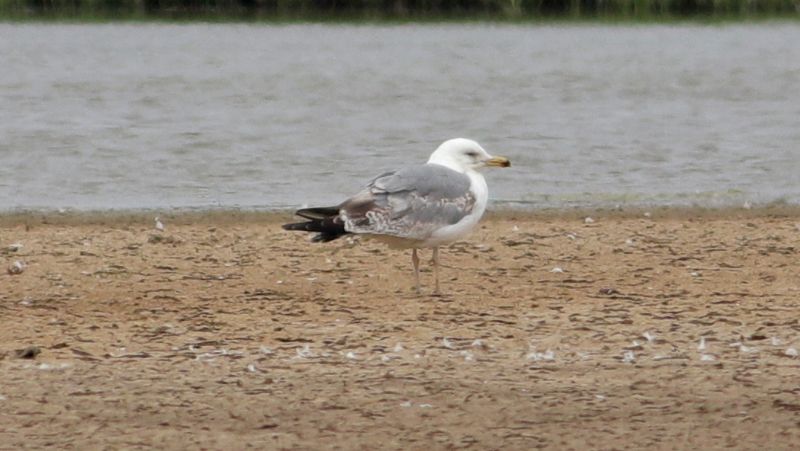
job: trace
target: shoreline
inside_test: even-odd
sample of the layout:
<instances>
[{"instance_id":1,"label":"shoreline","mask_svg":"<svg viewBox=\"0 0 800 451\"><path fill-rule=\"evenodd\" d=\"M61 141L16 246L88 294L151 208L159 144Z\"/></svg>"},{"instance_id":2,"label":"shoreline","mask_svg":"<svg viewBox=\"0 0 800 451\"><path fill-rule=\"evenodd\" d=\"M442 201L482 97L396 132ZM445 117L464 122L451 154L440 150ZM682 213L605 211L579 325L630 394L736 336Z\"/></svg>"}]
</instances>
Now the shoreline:
<instances>
[{"instance_id":1,"label":"shoreline","mask_svg":"<svg viewBox=\"0 0 800 451\"><path fill-rule=\"evenodd\" d=\"M175 208L153 209L67 211L47 210L18 210L0 211L0 227L12 227L22 225L55 225L59 226L100 225L114 226L127 225L151 225L156 216L175 225L202 224L227 224L278 223L292 219L294 209L278 209L224 208L198 209ZM494 208L489 207L482 220L509 219L581 219L587 217L599 217L619 219L647 218L656 219L736 219L770 217L800 218L800 205L777 202L749 207L737 206L679 206L583 207L520 209L506 207Z\"/></svg>"}]
</instances>

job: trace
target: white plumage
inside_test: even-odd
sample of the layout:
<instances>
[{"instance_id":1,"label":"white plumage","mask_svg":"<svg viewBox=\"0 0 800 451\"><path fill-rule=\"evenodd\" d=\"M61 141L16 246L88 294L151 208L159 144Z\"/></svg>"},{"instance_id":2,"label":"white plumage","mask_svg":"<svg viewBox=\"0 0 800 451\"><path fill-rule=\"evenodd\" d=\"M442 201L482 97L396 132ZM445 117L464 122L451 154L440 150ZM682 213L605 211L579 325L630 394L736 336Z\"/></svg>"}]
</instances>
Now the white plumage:
<instances>
[{"instance_id":1,"label":"white plumage","mask_svg":"<svg viewBox=\"0 0 800 451\"><path fill-rule=\"evenodd\" d=\"M437 293L439 289L438 267L439 263L438 247L462 239L475 227L485 211L488 200L488 189L485 179L478 169L488 166L506 167L511 166L507 158L490 156L477 142L462 138L447 140L433 152L426 164L408 167L382 174L376 177L360 192L334 207L299 209L296 214L310 221L284 225L284 229L318 232L313 241L326 242L349 233L364 235L375 238L395 248L412 248L412 262L414 267L417 292L420 288L418 248L432 248Z\"/></svg>"}]
</instances>

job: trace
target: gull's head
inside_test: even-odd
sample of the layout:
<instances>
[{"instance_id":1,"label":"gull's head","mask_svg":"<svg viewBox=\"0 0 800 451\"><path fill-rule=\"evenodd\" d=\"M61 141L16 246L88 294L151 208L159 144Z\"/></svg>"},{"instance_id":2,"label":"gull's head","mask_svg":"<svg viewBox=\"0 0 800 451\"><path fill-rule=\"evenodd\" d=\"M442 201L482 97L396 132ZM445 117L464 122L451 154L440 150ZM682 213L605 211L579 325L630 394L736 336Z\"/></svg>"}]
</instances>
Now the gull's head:
<instances>
[{"instance_id":1,"label":"gull's head","mask_svg":"<svg viewBox=\"0 0 800 451\"><path fill-rule=\"evenodd\" d=\"M463 138L457 138L446 141L437 148L429 158L428 163L439 164L462 173L471 170L476 170L480 168L488 166L503 167L509 167L510 163L507 158L498 156L492 156L475 141Z\"/></svg>"}]
</instances>

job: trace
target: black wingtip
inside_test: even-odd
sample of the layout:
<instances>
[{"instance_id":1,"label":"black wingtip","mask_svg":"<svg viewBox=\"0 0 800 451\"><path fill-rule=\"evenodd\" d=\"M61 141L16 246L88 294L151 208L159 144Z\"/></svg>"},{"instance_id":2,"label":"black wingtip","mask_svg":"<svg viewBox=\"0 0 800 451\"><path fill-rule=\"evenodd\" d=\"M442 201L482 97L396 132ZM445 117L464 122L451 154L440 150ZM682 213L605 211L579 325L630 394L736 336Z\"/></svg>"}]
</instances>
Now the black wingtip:
<instances>
[{"instance_id":1,"label":"black wingtip","mask_svg":"<svg viewBox=\"0 0 800 451\"><path fill-rule=\"evenodd\" d=\"M321 220L311 220L306 222L293 223L283 224L282 227L284 230L295 231L318 232L324 227Z\"/></svg>"},{"instance_id":2,"label":"black wingtip","mask_svg":"<svg viewBox=\"0 0 800 451\"><path fill-rule=\"evenodd\" d=\"M345 230L344 225L339 218L339 207L319 207L298 210L295 214L309 220L304 222L283 224L282 229L292 231L319 232L312 238L312 242L329 242L349 233Z\"/></svg>"}]
</instances>

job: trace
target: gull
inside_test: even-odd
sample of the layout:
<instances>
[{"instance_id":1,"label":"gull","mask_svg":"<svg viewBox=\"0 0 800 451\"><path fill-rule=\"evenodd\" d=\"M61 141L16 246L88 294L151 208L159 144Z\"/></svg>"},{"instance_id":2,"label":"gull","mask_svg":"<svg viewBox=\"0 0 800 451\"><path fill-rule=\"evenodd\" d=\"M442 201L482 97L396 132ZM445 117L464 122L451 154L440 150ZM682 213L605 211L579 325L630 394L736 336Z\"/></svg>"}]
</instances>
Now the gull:
<instances>
[{"instance_id":1,"label":"gull","mask_svg":"<svg viewBox=\"0 0 800 451\"><path fill-rule=\"evenodd\" d=\"M456 138L444 142L431 155L427 163L383 173L372 179L363 190L336 206L298 209L295 214L308 221L282 225L285 230L315 232L312 242L328 242L348 234L358 234L377 239L392 248L412 249L412 264L414 269L416 292L420 293L418 248L433 248L432 262L435 276L435 294L440 293L439 272L439 247L465 237L477 224L484 213L488 200L488 188L483 175L477 171L485 167L510 167L508 158L491 155L472 139Z\"/></svg>"}]
</instances>

